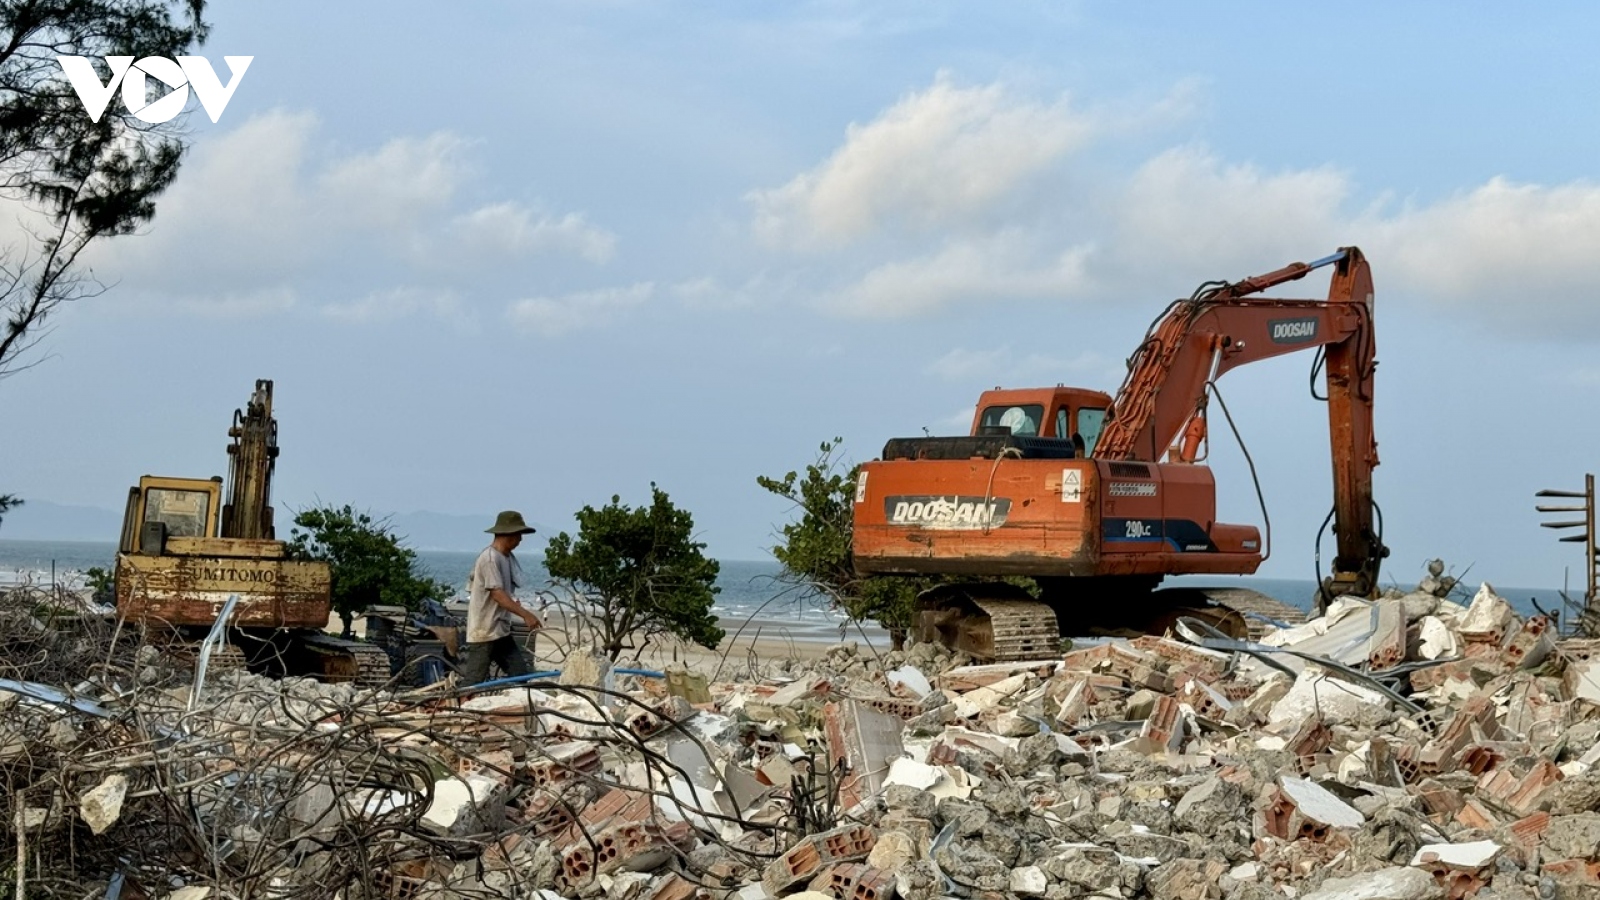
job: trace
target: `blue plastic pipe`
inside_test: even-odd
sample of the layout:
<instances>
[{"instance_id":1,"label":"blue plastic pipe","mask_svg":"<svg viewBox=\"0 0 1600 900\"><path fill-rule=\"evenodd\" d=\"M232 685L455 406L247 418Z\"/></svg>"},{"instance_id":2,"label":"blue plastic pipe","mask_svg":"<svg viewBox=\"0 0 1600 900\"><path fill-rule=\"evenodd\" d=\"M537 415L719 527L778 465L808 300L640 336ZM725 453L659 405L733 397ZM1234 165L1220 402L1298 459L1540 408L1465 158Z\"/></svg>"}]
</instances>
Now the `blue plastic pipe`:
<instances>
[{"instance_id":1,"label":"blue plastic pipe","mask_svg":"<svg viewBox=\"0 0 1600 900\"><path fill-rule=\"evenodd\" d=\"M473 693L489 689L511 686L528 682L559 677L563 670L548 670L521 675L505 677L461 688L458 693ZM611 670L617 674L653 678L665 678L665 673L653 670L625 668Z\"/></svg>"}]
</instances>

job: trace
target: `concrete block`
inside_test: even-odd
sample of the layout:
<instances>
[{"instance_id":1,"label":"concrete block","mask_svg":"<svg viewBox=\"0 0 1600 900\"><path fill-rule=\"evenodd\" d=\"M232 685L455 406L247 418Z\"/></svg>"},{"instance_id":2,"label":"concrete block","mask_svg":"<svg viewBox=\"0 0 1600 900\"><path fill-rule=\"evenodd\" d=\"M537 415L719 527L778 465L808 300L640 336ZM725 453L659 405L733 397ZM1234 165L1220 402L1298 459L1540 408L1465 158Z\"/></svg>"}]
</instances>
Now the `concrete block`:
<instances>
[{"instance_id":1,"label":"concrete block","mask_svg":"<svg viewBox=\"0 0 1600 900\"><path fill-rule=\"evenodd\" d=\"M1161 636L1143 635L1133 639L1130 643L1135 649L1158 656L1167 661L1168 673L1175 676L1180 672L1186 672L1208 683L1218 680L1226 673L1231 662L1230 654L1199 647Z\"/></svg>"},{"instance_id":2,"label":"concrete block","mask_svg":"<svg viewBox=\"0 0 1600 900\"><path fill-rule=\"evenodd\" d=\"M1318 715L1328 724L1352 724L1371 714L1372 709L1387 709L1389 701L1385 695L1359 685L1328 676L1312 668L1307 668L1295 681L1284 696L1272 706L1268 714L1268 731L1279 735L1291 734L1299 728L1307 718Z\"/></svg>"},{"instance_id":3,"label":"concrete block","mask_svg":"<svg viewBox=\"0 0 1600 900\"><path fill-rule=\"evenodd\" d=\"M1407 645L1406 618L1403 604L1389 600L1378 602L1374 608L1375 620L1374 629L1368 640L1367 663L1370 671L1384 671L1405 661Z\"/></svg>"},{"instance_id":4,"label":"concrete block","mask_svg":"<svg viewBox=\"0 0 1600 900\"><path fill-rule=\"evenodd\" d=\"M922 671L911 665L905 665L886 673L886 678L890 685L903 690L912 697L919 700L933 691L933 685Z\"/></svg>"},{"instance_id":5,"label":"concrete block","mask_svg":"<svg viewBox=\"0 0 1600 900\"><path fill-rule=\"evenodd\" d=\"M558 683L564 686L609 687L611 677L612 663L609 657L596 650L570 652L564 661Z\"/></svg>"},{"instance_id":6,"label":"concrete block","mask_svg":"<svg viewBox=\"0 0 1600 900\"><path fill-rule=\"evenodd\" d=\"M780 708L797 706L808 700L825 696L831 689L831 682L827 678L811 677L798 680L785 685L769 696L765 702L771 706Z\"/></svg>"},{"instance_id":7,"label":"concrete block","mask_svg":"<svg viewBox=\"0 0 1600 900\"><path fill-rule=\"evenodd\" d=\"M1302 895L1301 900L1443 900L1446 891L1429 874L1419 869L1406 867L1393 867L1347 877L1326 879L1317 890Z\"/></svg>"},{"instance_id":8,"label":"concrete block","mask_svg":"<svg viewBox=\"0 0 1600 900\"><path fill-rule=\"evenodd\" d=\"M703 673L690 673L687 668L680 665L673 665L665 670L667 690L671 696L683 698L694 704L703 704L711 702L708 680Z\"/></svg>"},{"instance_id":9,"label":"concrete block","mask_svg":"<svg viewBox=\"0 0 1600 900\"><path fill-rule=\"evenodd\" d=\"M1489 583L1483 582L1456 629L1463 639L1471 643L1489 644L1496 648L1501 647L1516 617L1509 603L1497 594Z\"/></svg>"},{"instance_id":10,"label":"concrete block","mask_svg":"<svg viewBox=\"0 0 1600 900\"><path fill-rule=\"evenodd\" d=\"M1333 829L1359 828L1366 821L1361 812L1312 781L1282 775L1277 784L1268 793L1265 804L1258 810L1257 825L1258 836L1270 836L1289 841L1308 839L1319 842L1326 840Z\"/></svg>"},{"instance_id":11,"label":"concrete block","mask_svg":"<svg viewBox=\"0 0 1600 900\"><path fill-rule=\"evenodd\" d=\"M823 713L824 732L832 760L846 762L848 772L840 787L840 802L845 810L852 809L881 790L891 763L902 757L904 750L902 740L903 722L895 717L874 711L855 701L847 700L826 704Z\"/></svg>"},{"instance_id":12,"label":"concrete block","mask_svg":"<svg viewBox=\"0 0 1600 900\"><path fill-rule=\"evenodd\" d=\"M1588 703L1600 706L1600 658L1593 658L1569 662L1563 675L1563 685L1565 697L1570 700L1582 700Z\"/></svg>"},{"instance_id":13,"label":"concrete block","mask_svg":"<svg viewBox=\"0 0 1600 900\"><path fill-rule=\"evenodd\" d=\"M1425 866L1432 863L1437 863L1454 868L1465 869L1478 869L1490 865L1500 854L1503 848L1491 839L1466 843L1441 843L1422 845L1409 863L1413 866Z\"/></svg>"},{"instance_id":14,"label":"concrete block","mask_svg":"<svg viewBox=\"0 0 1600 900\"><path fill-rule=\"evenodd\" d=\"M884 870L893 870L922 857L920 849L912 836L903 831L886 830L880 834L877 842L866 858L866 864L871 867Z\"/></svg>"},{"instance_id":15,"label":"concrete block","mask_svg":"<svg viewBox=\"0 0 1600 900\"><path fill-rule=\"evenodd\" d=\"M464 778L447 778L435 782L432 801L422 817L422 824L437 833L453 837L461 837L496 830L504 818L505 786L493 779L477 775L471 775Z\"/></svg>"},{"instance_id":16,"label":"concrete block","mask_svg":"<svg viewBox=\"0 0 1600 900\"><path fill-rule=\"evenodd\" d=\"M1179 703L1168 695L1159 695L1156 700L1147 719L1141 727L1140 733L1134 744L1136 750L1147 754L1162 753L1174 753L1180 751L1184 737L1184 724L1180 716Z\"/></svg>"},{"instance_id":17,"label":"concrete block","mask_svg":"<svg viewBox=\"0 0 1600 900\"><path fill-rule=\"evenodd\" d=\"M1418 654L1422 659L1433 660L1458 655L1458 645L1454 634L1441 619L1431 615L1420 618L1417 625L1419 649Z\"/></svg>"},{"instance_id":18,"label":"concrete block","mask_svg":"<svg viewBox=\"0 0 1600 900\"><path fill-rule=\"evenodd\" d=\"M1067 673L1051 679L1047 684L1045 712L1065 725L1074 726L1080 723L1088 713L1090 707L1097 699L1088 679L1079 673Z\"/></svg>"},{"instance_id":19,"label":"concrete block","mask_svg":"<svg viewBox=\"0 0 1600 900\"><path fill-rule=\"evenodd\" d=\"M1034 865L1012 869L1009 878L1009 888L1012 893L1027 896L1044 896L1050 884L1042 868Z\"/></svg>"},{"instance_id":20,"label":"concrete block","mask_svg":"<svg viewBox=\"0 0 1600 900\"><path fill-rule=\"evenodd\" d=\"M1030 676L1026 674L1019 674L1004 679L987 686L966 692L954 698L956 716L963 718L969 718L997 707L1001 702L1025 689L1028 684Z\"/></svg>"},{"instance_id":21,"label":"concrete block","mask_svg":"<svg viewBox=\"0 0 1600 900\"><path fill-rule=\"evenodd\" d=\"M1522 669L1533 669L1542 664L1555 647L1555 630L1550 626L1550 622L1545 616L1534 616L1524 621L1509 637L1503 651L1506 661L1513 666Z\"/></svg>"},{"instance_id":22,"label":"concrete block","mask_svg":"<svg viewBox=\"0 0 1600 900\"><path fill-rule=\"evenodd\" d=\"M126 775L115 773L108 776L95 787L84 792L79 799L79 811L82 818L90 827L93 834L100 835L113 825L119 817L128 786Z\"/></svg>"}]
</instances>

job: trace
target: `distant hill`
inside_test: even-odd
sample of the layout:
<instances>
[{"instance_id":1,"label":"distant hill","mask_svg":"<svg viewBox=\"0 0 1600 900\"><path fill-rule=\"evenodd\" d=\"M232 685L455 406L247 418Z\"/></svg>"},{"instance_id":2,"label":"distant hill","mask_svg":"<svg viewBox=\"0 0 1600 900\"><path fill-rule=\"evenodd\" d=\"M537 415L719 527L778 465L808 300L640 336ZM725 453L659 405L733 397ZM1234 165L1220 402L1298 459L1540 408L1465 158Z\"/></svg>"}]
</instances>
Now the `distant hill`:
<instances>
[{"instance_id":1,"label":"distant hill","mask_svg":"<svg viewBox=\"0 0 1600 900\"><path fill-rule=\"evenodd\" d=\"M24 497L24 504L6 513L0 525L0 538L16 540L117 542L120 536L122 512L99 507L66 505Z\"/></svg>"},{"instance_id":2,"label":"distant hill","mask_svg":"<svg viewBox=\"0 0 1600 900\"><path fill-rule=\"evenodd\" d=\"M0 538L15 540L116 542L120 535L122 512L99 507L68 505L26 498L24 504L7 513L0 525ZM486 546L489 539L484 529L494 522L495 512L463 515L422 511L392 514L369 510L374 519L387 520L393 531L404 538L406 546L419 550L473 551ZM292 508L280 503L277 507L279 537L287 539L292 521ZM541 522L532 523L542 536L552 534Z\"/></svg>"}]
</instances>

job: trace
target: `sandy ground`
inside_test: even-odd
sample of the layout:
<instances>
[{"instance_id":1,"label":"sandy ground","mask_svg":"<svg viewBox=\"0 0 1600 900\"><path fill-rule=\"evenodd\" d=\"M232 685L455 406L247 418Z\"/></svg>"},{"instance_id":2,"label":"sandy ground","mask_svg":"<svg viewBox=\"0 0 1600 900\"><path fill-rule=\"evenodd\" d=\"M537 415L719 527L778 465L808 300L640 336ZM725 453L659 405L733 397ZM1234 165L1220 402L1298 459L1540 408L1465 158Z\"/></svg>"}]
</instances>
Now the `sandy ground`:
<instances>
[{"instance_id":1,"label":"sandy ground","mask_svg":"<svg viewBox=\"0 0 1600 900\"><path fill-rule=\"evenodd\" d=\"M815 659L840 642L855 642L862 653L886 652L891 645L887 633L874 625L839 627L814 618L806 620L773 617L718 621L727 634L715 650L673 638L658 637L641 649L625 649L616 665L660 671L675 661L714 680L731 678L775 661ZM513 633L526 649L533 651L540 669L559 669L569 651L594 646L594 632L549 610L542 613L546 625L532 639L519 622ZM343 626L336 614L330 618L327 631L338 635ZM365 617L356 617L353 628L358 637L365 635Z\"/></svg>"},{"instance_id":2,"label":"sandy ground","mask_svg":"<svg viewBox=\"0 0 1600 900\"><path fill-rule=\"evenodd\" d=\"M727 633L716 650L672 638L657 638L641 651L625 650L617 666L659 670L675 662L684 664L690 671L704 673L709 677L726 679L739 672L747 672L760 664L781 660L818 658L841 640L839 629L802 625L782 620L742 620L720 623ZM568 629L560 619L551 619L534 640L524 642L524 646L534 651L541 666L558 669L569 649L588 646L580 629ZM862 653L883 652L889 648L888 636L878 628L867 627L860 631L851 626L842 640L856 642Z\"/></svg>"}]
</instances>

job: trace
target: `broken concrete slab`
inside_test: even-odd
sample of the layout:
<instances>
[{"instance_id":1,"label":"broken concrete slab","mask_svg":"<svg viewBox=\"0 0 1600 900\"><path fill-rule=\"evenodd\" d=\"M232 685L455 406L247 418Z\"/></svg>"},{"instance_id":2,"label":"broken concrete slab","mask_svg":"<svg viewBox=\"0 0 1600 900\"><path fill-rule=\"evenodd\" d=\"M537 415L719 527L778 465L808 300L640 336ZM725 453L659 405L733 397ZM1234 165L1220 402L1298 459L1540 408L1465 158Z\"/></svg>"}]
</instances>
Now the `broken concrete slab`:
<instances>
[{"instance_id":1,"label":"broken concrete slab","mask_svg":"<svg viewBox=\"0 0 1600 900\"><path fill-rule=\"evenodd\" d=\"M1030 679L1029 674L1020 674L1005 678L990 685L965 692L954 698L956 716L962 718L970 718L998 706L1001 702L1025 689Z\"/></svg>"},{"instance_id":2,"label":"broken concrete slab","mask_svg":"<svg viewBox=\"0 0 1600 900\"><path fill-rule=\"evenodd\" d=\"M1273 705L1267 715L1269 732L1281 735L1291 734L1302 726L1306 719L1316 716L1328 724L1358 725L1382 717L1389 708L1390 698L1379 692L1330 675L1314 667L1307 667L1280 700Z\"/></svg>"},{"instance_id":3,"label":"broken concrete slab","mask_svg":"<svg viewBox=\"0 0 1600 900\"><path fill-rule=\"evenodd\" d=\"M890 685L904 689L912 697L920 700L933 692L933 685L921 670L911 665L904 665L897 669L885 673L885 678Z\"/></svg>"},{"instance_id":4,"label":"broken concrete slab","mask_svg":"<svg viewBox=\"0 0 1600 900\"><path fill-rule=\"evenodd\" d=\"M442 779L435 782L432 801L420 820L423 825L440 834L453 837L463 837L496 829L504 816L506 786L495 779L479 775Z\"/></svg>"},{"instance_id":5,"label":"broken concrete slab","mask_svg":"<svg viewBox=\"0 0 1600 900\"><path fill-rule=\"evenodd\" d=\"M903 723L896 717L875 711L856 701L848 699L827 704L823 711L824 730L832 759L844 761L848 771L840 787L840 802L845 810L850 810L880 792L891 763L901 757L904 749L902 741Z\"/></svg>"},{"instance_id":6,"label":"broken concrete slab","mask_svg":"<svg viewBox=\"0 0 1600 900\"><path fill-rule=\"evenodd\" d=\"M1503 849L1499 844L1491 840L1484 840L1475 842L1427 844L1420 847L1409 864L1413 866L1422 866L1434 863L1439 863L1450 867L1464 869L1478 869L1489 865L1499 856Z\"/></svg>"},{"instance_id":7,"label":"broken concrete slab","mask_svg":"<svg viewBox=\"0 0 1600 900\"><path fill-rule=\"evenodd\" d=\"M1326 879L1317 890L1304 894L1300 900L1444 900L1446 892L1429 874L1418 869L1406 867L1391 867L1375 871L1347 877Z\"/></svg>"}]
</instances>

